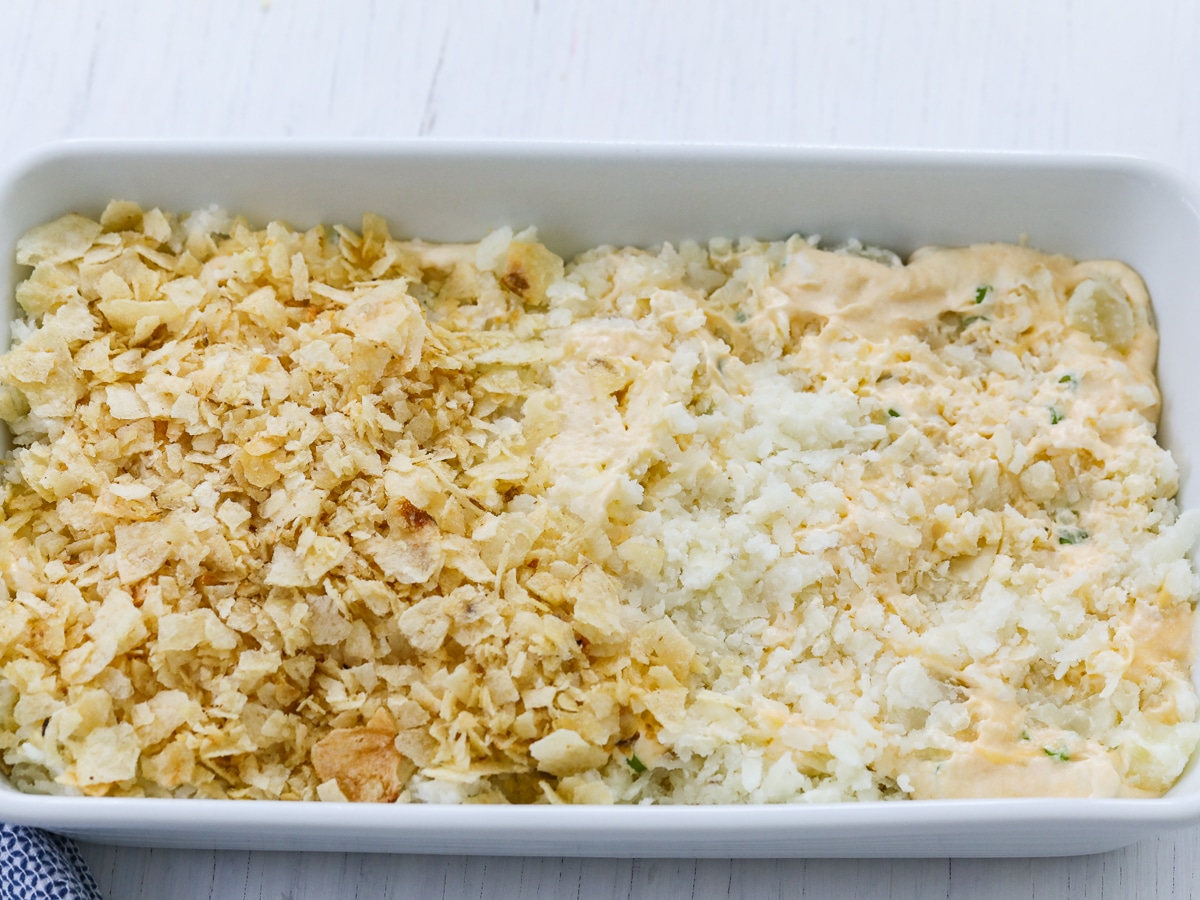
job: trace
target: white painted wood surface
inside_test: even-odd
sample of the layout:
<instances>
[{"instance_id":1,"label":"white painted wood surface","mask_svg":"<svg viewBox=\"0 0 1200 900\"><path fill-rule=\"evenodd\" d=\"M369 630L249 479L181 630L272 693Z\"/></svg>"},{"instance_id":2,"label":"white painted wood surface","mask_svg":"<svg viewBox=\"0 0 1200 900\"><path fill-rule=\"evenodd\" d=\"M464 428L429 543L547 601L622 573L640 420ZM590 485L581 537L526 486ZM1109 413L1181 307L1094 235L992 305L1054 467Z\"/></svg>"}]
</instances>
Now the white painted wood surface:
<instances>
[{"instance_id":1,"label":"white painted wood surface","mask_svg":"<svg viewBox=\"0 0 1200 900\"><path fill-rule=\"evenodd\" d=\"M106 0L5 0L0 7L0 165L46 141L82 136L228 136L499 137L709 141L1118 152L1164 161L1200 181L1200 5L1191 1L953 0L718 2L714 0L496 0L342 0L338 4L304 0ZM952 861L632 861L381 856L149 850L86 845L83 849L107 897L126 898L548 897L842 897L1159 898L1192 896L1197 880L1200 828L1101 856L1062 860Z\"/></svg>"}]
</instances>

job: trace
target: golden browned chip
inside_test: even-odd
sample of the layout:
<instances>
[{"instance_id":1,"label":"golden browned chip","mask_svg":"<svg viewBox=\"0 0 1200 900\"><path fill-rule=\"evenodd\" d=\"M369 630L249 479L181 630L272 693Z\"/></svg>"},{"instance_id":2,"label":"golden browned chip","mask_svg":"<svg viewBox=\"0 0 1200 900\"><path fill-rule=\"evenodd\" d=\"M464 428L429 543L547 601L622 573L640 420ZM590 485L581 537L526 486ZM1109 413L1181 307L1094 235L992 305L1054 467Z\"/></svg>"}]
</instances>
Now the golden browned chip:
<instances>
[{"instance_id":1,"label":"golden browned chip","mask_svg":"<svg viewBox=\"0 0 1200 900\"><path fill-rule=\"evenodd\" d=\"M395 747L396 729L391 716L381 710L362 728L336 729L314 744L311 753L312 762L317 775L322 781L335 780L345 797L351 801L374 802L393 802L398 798L405 783L415 767L403 757Z\"/></svg>"},{"instance_id":2,"label":"golden browned chip","mask_svg":"<svg viewBox=\"0 0 1200 900\"><path fill-rule=\"evenodd\" d=\"M547 288L563 277L563 260L541 244L514 240L510 245L500 280L502 286L531 304L540 305L545 302Z\"/></svg>"}]
</instances>

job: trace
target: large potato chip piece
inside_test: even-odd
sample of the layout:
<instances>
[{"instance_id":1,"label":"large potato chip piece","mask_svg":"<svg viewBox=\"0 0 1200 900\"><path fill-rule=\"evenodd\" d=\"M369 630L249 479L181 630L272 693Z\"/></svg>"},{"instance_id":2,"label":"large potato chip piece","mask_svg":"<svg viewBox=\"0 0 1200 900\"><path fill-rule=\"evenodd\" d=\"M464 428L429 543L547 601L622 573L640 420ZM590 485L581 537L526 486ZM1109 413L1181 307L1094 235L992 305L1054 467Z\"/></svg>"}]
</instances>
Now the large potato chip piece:
<instances>
[{"instance_id":1,"label":"large potato chip piece","mask_svg":"<svg viewBox=\"0 0 1200 900\"><path fill-rule=\"evenodd\" d=\"M44 225L36 227L28 232L18 241L16 251L17 262L22 265L36 265L43 262L60 263L81 258L102 233L102 227L91 219L72 213Z\"/></svg>"},{"instance_id":2,"label":"large potato chip piece","mask_svg":"<svg viewBox=\"0 0 1200 900\"><path fill-rule=\"evenodd\" d=\"M157 647L158 651L189 651L199 647L206 647L216 651L234 650L238 644L237 634L220 621L211 609L198 609L187 613L172 613L162 616L159 620Z\"/></svg>"},{"instance_id":3,"label":"large potato chip piece","mask_svg":"<svg viewBox=\"0 0 1200 900\"><path fill-rule=\"evenodd\" d=\"M619 584L614 578L603 571L599 566L592 565L585 568L567 587L567 594L574 602L575 629L588 640L598 644L606 644L620 641L626 634L620 615L621 601Z\"/></svg>"},{"instance_id":4,"label":"large potato chip piece","mask_svg":"<svg viewBox=\"0 0 1200 900\"><path fill-rule=\"evenodd\" d=\"M171 545L162 522L139 522L127 525L120 525L115 530L118 573L123 584L133 584L158 571L164 564L171 552Z\"/></svg>"},{"instance_id":5,"label":"large potato chip piece","mask_svg":"<svg viewBox=\"0 0 1200 900\"><path fill-rule=\"evenodd\" d=\"M83 788L129 780L135 777L141 749L133 727L125 722L115 726L96 728L89 733L78 753L73 773L69 772L59 779L63 783Z\"/></svg>"},{"instance_id":6,"label":"large potato chip piece","mask_svg":"<svg viewBox=\"0 0 1200 900\"><path fill-rule=\"evenodd\" d=\"M386 346L402 361L405 370L411 369L419 362L423 345L430 333L420 306L408 295L403 282L392 281L381 284L359 295L339 316L339 324L359 338Z\"/></svg>"},{"instance_id":7,"label":"large potato chip piece","mask_svg":"<svg viewBox=\"0 0 1200 900\"><path fill-rule=\"evenodd\" d=\"M393 516L387 535L368 538L360 543L363 552L389 577L403 584L422 584L432 578L441 570L445 557L441 532L433 518L403 499L398 506L399 512Z\"/></svg>"},{"instance_id":8,"label":"large potato chip piece","mask_svg":"<svg viewBox=\"0 0 1200 900\"><path fill-rule=\"evenodd\" d=\"M314 770L321 781L335 780L346 799L357 802L394 802L399 796L405 783L415 769L395 748L396 729L386 714L374 716L365 727L334 730L313 745L311 757Z\"/></svg>"},{"instance_id":9,"label":"large potato chip piece","mask_svg":"<svg viewBox=\"0 0 1200 900\"><path fill-rule=\"evenodd\" d=\"M600 767L609 757L603 749L590 744L575 731L568 729L559 729L530 745L530 753L537 762L539 770L557 776L565 776Z\"/></svg>"},{"instance_id":10,"label":"large potato chip piece","mask_svg":"<svg viewBox=\"0 0 1200 900\"><path fill-rule=\"evenodd\" d=\"M33 414L42 417L63 417L73 413L77 402L86 392L82 374L75 364L70 348L60 329L51 326L42 328L0 359L0 378L19 389L26 399Z\"/></svg>"},{"instance_id":11,"label":"large potato chip piece","mask_svg":"<svg viewBox=\"0 0 1200 900\"><path fill-rule=\"evenodd\" d=\"M562 278L564 269L563 260L542 244L514 240L509 246L504 268L499 278L500 285L533 305L540 305L545 302L546 292L550 285Z\"/></svg>"}]
</instances>

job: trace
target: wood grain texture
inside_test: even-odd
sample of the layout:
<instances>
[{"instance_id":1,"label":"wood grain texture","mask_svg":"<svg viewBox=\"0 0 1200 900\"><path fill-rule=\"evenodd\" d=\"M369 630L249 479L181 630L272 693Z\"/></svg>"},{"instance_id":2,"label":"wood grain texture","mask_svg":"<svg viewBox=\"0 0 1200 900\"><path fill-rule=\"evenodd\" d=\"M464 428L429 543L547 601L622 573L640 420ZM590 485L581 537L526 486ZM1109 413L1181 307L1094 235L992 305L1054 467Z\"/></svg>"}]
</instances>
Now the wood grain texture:
<instances>
[{"instance_id":1,"label":"wood grain texture","mask_svg":"<svg viewBox=\"0 0 1200 900\"><path fill-rule=\"evenodd\" d=\"M0 13L6 39L0 69L0 165L47 141L86 136L207 137L482 137L718 141L1131 153L1169 164L1200 181L1200 5L1186 0L1149 0L1137 6L1115 0L1018 0L873 2L640 0L496 0L344 0L336 5L309 0L113 1L7 0ZM1058 860L801 861L563 860L146 850L85 845L83 849L107 897L120 898L532 897L627 898L811 897L816 898L1162 898L1191 896L1199 874L1200 828L1101 856Z\"/></svg>"},{"instance_id":2,"label":"wood grain texture","mask_svg":"<svg viewBox=\"0 0 1200 900\"><path fill-rule=\"evenodd\" d=\"M1195 896L1200 832L1193 830L1171 839L1148 842L1114 853L1069 859L961 860L621 860L530 858L396 856L360 854L302 854L220 851L179 851L83 846L84 854L108 897L323 900L327 898L478 898L507 897L594 900L652 897L658 900L724 900L730 898L800 898L804 900L926 900L933 897L949 900L1032 898L1039 900L1150 900Z\"/></svg>"}]
</instances>

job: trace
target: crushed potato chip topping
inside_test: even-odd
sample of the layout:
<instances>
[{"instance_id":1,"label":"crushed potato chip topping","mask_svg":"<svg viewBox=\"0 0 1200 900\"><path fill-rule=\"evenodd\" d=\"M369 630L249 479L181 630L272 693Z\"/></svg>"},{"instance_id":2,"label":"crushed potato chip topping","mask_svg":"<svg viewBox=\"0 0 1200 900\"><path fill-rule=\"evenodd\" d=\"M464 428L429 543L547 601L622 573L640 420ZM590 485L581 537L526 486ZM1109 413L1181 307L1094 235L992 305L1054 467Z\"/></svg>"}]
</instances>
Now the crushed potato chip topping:
<instances>
[{"instance_id":1,"label":"crushed potato chip topping","mask_svg":"<svg viewBox=\"0 0 1200 900\"><path fill-rule=\"evenodd\" d=\"M1154 339L1143 289L1131 271L1000 246L919 253L910 264L854 245L829 253L806 241L590 251L567 266L532 234L501 229L474 246L393 240L382 218L299 233L276 221L260 232L215 208L180 217L113 201L98 222L73 214L32 230L17 245L17 262L33 269L16 293L25 315L0 366L0 409L17 445L0 494L0 746L4 771L20 790L57 794L447 802L756 802L972 795L1161 793L1177 778L1200 735L1188 669L1195 576L1185 557L1198 525L1175 510L1176 469L1155 441Z\"/></svg>"}]
</instances>

